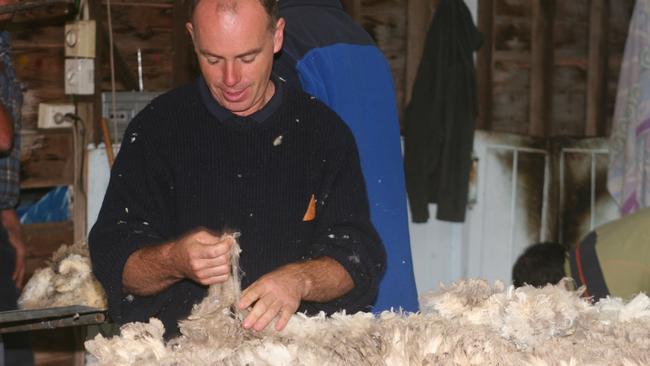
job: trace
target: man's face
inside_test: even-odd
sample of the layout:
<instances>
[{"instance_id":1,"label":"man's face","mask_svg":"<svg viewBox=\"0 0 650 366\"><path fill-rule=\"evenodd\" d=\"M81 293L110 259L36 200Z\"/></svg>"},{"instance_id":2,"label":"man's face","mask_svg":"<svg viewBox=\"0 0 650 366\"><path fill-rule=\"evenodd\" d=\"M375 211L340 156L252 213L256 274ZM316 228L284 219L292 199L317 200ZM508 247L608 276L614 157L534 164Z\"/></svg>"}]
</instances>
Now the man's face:
<instances>
[{"instance_id":1,"label":"man's face","mask_svg":"<svg viewBox=\"0 0 650 366\"><path fill-rule=\"evenodd\" d=\"M258 0L240 0L230 4L236 8L217 8L218 1L205 0L198 3L194 12L193 23L188 23L187 27L192 37L202 73L214 98L225 108L240 116L247 116L262 108L272 96L274 91L270 78L274 54L282 48L284 20L280 18L274 31L269 28L269 17Z\"/></svg>"}]
</instances>

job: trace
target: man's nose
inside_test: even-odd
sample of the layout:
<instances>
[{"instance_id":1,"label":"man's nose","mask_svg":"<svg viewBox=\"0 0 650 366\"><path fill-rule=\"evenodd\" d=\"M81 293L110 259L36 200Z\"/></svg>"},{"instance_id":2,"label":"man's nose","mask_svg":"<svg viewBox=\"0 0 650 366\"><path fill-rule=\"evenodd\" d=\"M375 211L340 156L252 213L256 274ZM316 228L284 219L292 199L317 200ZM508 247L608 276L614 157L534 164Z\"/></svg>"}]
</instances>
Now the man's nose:
<instances>
[{"instance_id":1,"label":"man's nose","mask_svg":"<svg viewBox=\"0 0 650 366\"><path fill-rule=\"evenodd\" d=\"M236 85L240 81L241 77L241 73L239 65L235 62L227 62L224 68L225 68L223 77L223 81L225 85L230 87Z\"/></svg>"}]
</instances>

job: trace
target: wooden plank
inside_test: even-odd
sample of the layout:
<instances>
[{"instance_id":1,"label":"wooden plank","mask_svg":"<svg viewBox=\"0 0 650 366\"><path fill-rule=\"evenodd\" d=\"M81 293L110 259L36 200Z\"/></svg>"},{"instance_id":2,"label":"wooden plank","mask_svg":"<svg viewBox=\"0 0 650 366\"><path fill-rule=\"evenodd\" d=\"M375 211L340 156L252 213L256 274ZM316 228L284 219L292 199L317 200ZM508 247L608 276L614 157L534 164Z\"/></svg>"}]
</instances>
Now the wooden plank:
<instances>
[{"instance_id":1,"label":"wooden plank","mask_svg":"<svg viewBox=\"0 0 650 366\"><path fill-rule=\"evenodd\" d=\"M548 135L553 136L582 136L584 133L584 129L586 98L586 75L583 68L578 66L572 65L565 66L555 65L553 75L552 102L552 109L549 114L549 117L552 122L549 126Z\"/></svg>"},{"instance_id":2,"label":"wooden plank","mask_svg":"<svg viewBox=\"0 0 650 366\"><path fill-rule=\"evenodd\" d=\"M123 57L119 47L113 38L113 61L114 65L115 79L120 81L125 90L130 91L138 90L138 81ZM110 41L108 32L108 28L104 28L101 24L98 27L98 32L101 36L100 41L100 46L102 54L108 55L107 60L108 58L110 63Z\"/></svg>"},{"instance_id":3,"label":"wooden plank","mask_svg":"<svg viewBox=\"0 0 650 366\"><path fill-rule=\"evenodd\" d=\"M78 343L74 333L76 328L60 328L51 330L44 330L32 332L32 345L34 353L35 365L40 366L61 366L76 365L74 358L75 352L79 348L83 349L82 344Z\"/></svg>"},{"instance_id":4,"label":"wooden plank","mask_svg":"<svg viewBox=\"0 0 650 366\"><path fill-rule=\"evenodd\" d=\"M136 1L128 0L111 0L111 6L116 6L137 7L142 8L142 7L165 8L169 8L173 7L176 1L172 0L140 0ZM102 6L106 6L107 2L106 0L102 0Z\"/></svg>"},{"instance_id":5,"label":"wooden plank","mask_svg":"<svg viewBox=\"0 0 650 366\"><path fill-rule=\"evenodd\" d=\"M604 136L606 129L605 118L606 104L606 89L608 52L607 48L608 30L608 18L609 0L591 0L590 12L589 39L589 51L587 77L587 98L585 135L590 137L599 136Z\"/></svg>"},{"instance_id":6,"label":"wooden plank","mask_svg":"<svg viewBox=\"0 0 650 366\"><path fill-rule=\"evenodd\" d=\"M492 40L493 36L493 0L484 0L479 2L478 26L483 35L483 44L478 52L477 59L477 84L478 90L479 110L477 124L477 129L490 129L492 118L492 66L493 44Z\"/></svg>"},{"instance_id":7,"label":"wooden plank","mask_svg":"<svg viewBox=\"0 0 650 366\"><path fill-rule=\"evenodd\" d=\"M188 82L196 76L196 67L193 68L194 55L192 41L186 29L186 24L189 19L189 13L192 1L188 0L180 0L174 2L173 15L172 38L172 86L179 86Z\"/></svg>"},{"instance_id":8,"label":"wooden plank","mask_svg":"<svg viewBox=\"0 0 650 366\"><path fill-rule=\"evenodd\" d=\"M50 257L54 251L58 249L63 244L72 244L72 239L73 223L70 221L54 222L42 223L24 224L21 226L23 233L23 238L27 253L26 254L27 258L36 257Z\"/></svg>"},{"instance_id":9,"label":"wooden plank","mask_svg":"<svg viewBox=\"0 0 650 366\"><path fill-rule=\"evenodd\" d=\"M21 131L21 188L34 188L74 184L74 153L73 136L69 128L43 130Z\"/></svg>"},{"instance_id":10,"label":"wooden plank","mask_svg":"<svg viewBox=\"0 0 650 366\"><path fill-rule=\"evenodd\" d=\"M81 130L76 130L77 136L73 143L76 143L75 151L73 156L74 164L74 171L72 191L72 219L74 223L74 243L86 239L87 198L85 189L86 181L83 170L86 164L82 163L88 160L85 159L85 148L88 134ZM87 121L91 118L94 111L94 104L91 102L77 103L77 112L81 117L83 121Z\"/></svg>"},{"instance_id":11,"label":"wooden plank","mask_svg":"<svg viewBox=\"0 0 650 366\"><path fill-rule=\"evenodd\" d=\"M63 46L57 48L13 48L12 55L18 79L22 82L26 89L22 111L22 120L23 128L36 128L38 112L38 103L43 102L62 101L65 97L63 87L63 71L64 67Z\"/></svg>"},{"instance_id":12,"label":"wooden plank","mask_svg":"<svg viewBox=\"0 0 650 366\"><path fill-rule=\"evenodd\" d=\"M422 55L427 33L434 9L437 4L437 0L409 0L407 4L406 58L405 63L404 93L403 104L405 107L410 101L414 82Z\"/></svg>"},{"instance_id":13,"label":"wooden plank","mask_svg":"<svg viewBox=\"0 0 650 366\"><path fill-rule=\"evenodd\" d=\"M361 11L362 7L361 0L342 0L341 2L344 9L351 18L356 22L360 24L361 24Z\"/></svg>"},{"instance_id":14,"label":"wooden plank","mask_svg":"<svg viewBox=\"0 0 650 366\"><path fill-rule=\"evenodd\" d=\"M550 122L549 120L551 104L551 89L553 54L553 20L555 5L555 0L532 0L532 27L531 50L531 82L529 132L530 136L547 136Z\"/></svg>"},{"instance_id":15,"label":"wooden plank","mask_svg":"<svg viewBox=\"0 0 650 366\"><path fill-rule=\"evenodd\" d=\"M54 24L70 18L70 15L74 9L73 1L65 1L37 0L39 1L15 2L14 6L26 9L15 13L12 20L12 24L8 25L12 28L17 27L28 26L33 27L41 24Z\"/></svg>"},{"instance_id":16,"label":"wooden plank","mask_svg":"<svg viewBox=\"0 0 650 366\"><path fill-rule=\"evenodd\" d=\"M530 59L531 31L531 19L518 17L516 18L508 18L504 16L493 16L491 20L493 25L492 26L493 50L496 52L510 52L525 55Z\"/></svg>"},{"instance_id":17,"label":"wooden plank","mask_svg":"<svg viewBox=\"0 0 650 366\"><path fill-rule=\"evenodd\" d=\"M0 5L0 14L13 14L21 12L25 12L31 10L44 7L48 7L54 5L59 5L65 7L74 5L74 0L40 0L38 1L24 1L20 3L11 3Z\"/></svg>"},{"instance_id":18,"label":"wooden plank","mask_svg":"<svg viewBox=\"0 0 650 366\"><path fill-rule=\"evenodd\" d=\"M52 255L62 244L71 244L73 239L73 225L72 221L67 221L63 222L55 222L45 223L25 224L21 226L23 234L23 238L26 249L25 282L32 276L35 270L46 266Z\"/></svg>"},{"instance_id":19,"label":"wooden plank","mask_svg":"<svg viewBox=\"0 0 650 366\"><path fill-rule=\"evenodd\" d=\"M127 86L118 78L116 85L116 90L132 90L137 89L137 53L140 48L142 56L143 78L144 89L148 91L164 91L169 89L172 85L173 74L172 69L173 60L169 55L173 53L172 45L173 11L172 7L151 7L111 6L112 12L113 36L115 45L119 45L119 53L123 61L116 59L116 66L121 67L117 74L123 74L130 73L136 86L131 83ZM108 54L104 57L100 65L100 75L98 79L103 90L111 90L110 69ZM107 22L102 22L102 28L108 30Z\"/></svg>"},{"instance_id":20,"label":"wooden plank","mask_svg":"<svg viewBox=\"0 0 650 366\"><path fill-rule=\"evenodd\" d=\"M362 3L362 11L363 27L375 41L378 47L386 58L391 68L392 76L395 82L395 92L398 111L402 110L403 97L404 93L404 84L406 39L406 0L375 0Z\"/></svg>"}]
</instances>

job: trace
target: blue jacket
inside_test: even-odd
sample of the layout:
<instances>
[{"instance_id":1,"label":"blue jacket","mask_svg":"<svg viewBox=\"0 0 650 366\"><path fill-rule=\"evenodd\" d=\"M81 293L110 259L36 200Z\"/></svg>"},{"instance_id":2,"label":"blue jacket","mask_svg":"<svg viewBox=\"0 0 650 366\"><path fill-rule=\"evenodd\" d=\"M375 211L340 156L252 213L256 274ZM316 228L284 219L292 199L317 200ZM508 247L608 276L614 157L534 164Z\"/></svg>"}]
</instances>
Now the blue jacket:
<instances>
[{"instance_id":1,"label":"blue jacket","mask_svg":"<svg viewBox=\"0 0 650 366\"><path fill-rule=\"evenodd\" d=\"M322 101L336 112L351 129L356 140L359 151L362 169L367 187L371 212L371 219L383 242L387 253L387 267L379 289L379 294L373 310L378 312L392 308L401 308L408 311L418 311L418 302L412 264L399 126L394 88L390 67L381 51L377 48L368 34L346 14L338 0L279 0L280 14L286 21L283 50L275 63L274 72L291 86L301 88Z\"/></svg>"}]
</instances>

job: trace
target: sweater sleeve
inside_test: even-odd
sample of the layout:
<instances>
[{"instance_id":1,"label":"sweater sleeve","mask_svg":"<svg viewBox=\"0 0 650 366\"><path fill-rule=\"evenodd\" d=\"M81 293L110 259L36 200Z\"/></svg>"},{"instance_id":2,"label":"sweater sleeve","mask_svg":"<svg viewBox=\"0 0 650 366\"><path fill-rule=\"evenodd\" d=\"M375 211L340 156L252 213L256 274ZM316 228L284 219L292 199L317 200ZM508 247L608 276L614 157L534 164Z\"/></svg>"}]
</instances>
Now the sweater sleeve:
<instances>
[{"instance_id":1,"label":"sweater sleeve","mask_svg":"<svg viewBox=\"0 0 650 366\"><path fill-rule=\"evenodd\" d=\"M386 259L384 248L378 235L371 223L365 184L361 169L356 145L351 133L346 129L342 144L335 147L337 159L333 159L332 173L322 187L321 196L317 198L317 221L315 238L311 253L312 258L324 256L333 258L345 268L352 278L355 287L349 293L332 302L318 305L318 309L331 313L343 309L351 313L359 311L368 311L377 296L379 283L385 269ZM306 303L304 307L309 311L312 304Z\"/></svg>"},{"instance_id":2,"label":"sweater sleeve","mask_svg":"<svg viewBox=\"0 0 650 366\"><path fill-rule=\"evenodd\" d=\"M157 150L153 148L157 137L153 128L145 128L147 123L157 122L150 109L137 116L130 124L124 136L119 153L112 168L109 183L98 218L89 235L89 247L94 274L105 289L108 298L109 314L112 320L120 324L133 321L143 321L156 314L169 298L169 289L154 296L141 297L128 294L123 290L122 275L127 258L134 252L144 247L158 244L171 238L173 225L171 216L163 213L173 212L173 194L172 175Z\"/></svg>"}]
</instances>

